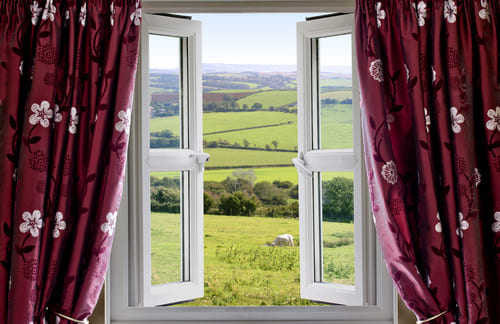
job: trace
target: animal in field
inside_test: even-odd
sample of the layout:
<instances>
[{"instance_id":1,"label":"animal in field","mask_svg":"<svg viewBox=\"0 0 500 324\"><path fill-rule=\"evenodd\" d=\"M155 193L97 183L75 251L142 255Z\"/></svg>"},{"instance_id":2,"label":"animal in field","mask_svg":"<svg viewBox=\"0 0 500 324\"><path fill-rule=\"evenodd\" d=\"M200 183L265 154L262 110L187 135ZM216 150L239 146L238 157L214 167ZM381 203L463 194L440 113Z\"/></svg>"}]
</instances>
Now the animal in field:
<instances>
[{"instance_id":1,"label":"animal in field","mask_svg":"<svg viewBox=\"0 0 500 324\"><path fill-rule=\"evenodd\" d=\"M281 247L286 246L294 246L293 240L293 236L290 234L284 234L277 236L275 240L271 243L271 246L277 246Z\"/></svg>"}]
</instances>

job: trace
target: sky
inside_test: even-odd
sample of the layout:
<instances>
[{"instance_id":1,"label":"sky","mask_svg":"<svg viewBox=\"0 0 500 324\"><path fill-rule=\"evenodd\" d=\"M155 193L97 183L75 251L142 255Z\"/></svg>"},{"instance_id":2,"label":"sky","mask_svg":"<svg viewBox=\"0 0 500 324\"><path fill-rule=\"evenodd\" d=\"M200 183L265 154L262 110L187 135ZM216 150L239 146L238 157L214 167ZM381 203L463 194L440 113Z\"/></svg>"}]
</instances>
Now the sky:
<instances>
[{"instance_id":1,"label":"sky","mask_svg":"<svg viewBox=\"0 0 500 324\"><path fill-rule=\"evenodd\" d=\"M192 14L192 19L202 21L202 63L284 65L296 65L296 23L306 19L304 18L319 15L313 13L305 14L296 13L278 14L272 13L260 14ZM164 36L150 36L150 68L167 69L178 68L179 56L178 40L172 37ZM322 55L322 64L329 66L345 66L351 64L350 37L340 36L326 40L320 40L320 53L332 53L332 55Z\"/></svg>"}]
</instances>

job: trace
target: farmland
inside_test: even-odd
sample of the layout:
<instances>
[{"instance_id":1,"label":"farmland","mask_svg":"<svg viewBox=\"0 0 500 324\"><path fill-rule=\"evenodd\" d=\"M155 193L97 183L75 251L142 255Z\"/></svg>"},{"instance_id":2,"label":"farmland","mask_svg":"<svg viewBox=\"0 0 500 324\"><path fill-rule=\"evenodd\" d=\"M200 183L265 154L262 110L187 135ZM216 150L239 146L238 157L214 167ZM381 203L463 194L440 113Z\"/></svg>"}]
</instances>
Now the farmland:
<instances>
[{"instance_id":1,"label":"farmland","mask_svg":"<svg viewBox=\"0 0 500 324\"><path fill-rule=\"evenodd\" d=\"M299 247L265 247L280 233L289 233L293 235L296 244L300 242L298 220L269 218L205 215L204 222L205 296L182 306L217 306L227 305L240 306L295 305L310 305L311 302L300 298L299 252ZM151 219L154 230L152 245L152 283L156 284L180 280L179 216L174 214L153 213ZM354 253L352 247L353 237L353 224L332 223L324 223L325 238L324 243L325 265L325 281L353 284L353 268Z\"/></svg>"},{"instance_id":2,"label":"farmland","mask_svg":"<svg viewBox=\"0 0 500 324\"><path fill-rule=\"evenodd\" d=\"M297 99L295 73L204 73L203 81L203 150L211 155L204 172L204 249L205 297L181 305L198 306L258 306L311 305L311 301L300 299L299 246L281 248L266 246L279 234L288 233L293 235L297 246L300 242L298 215L298 174L291 160L297 156ZM323 203L323 281L350 284L354 283L354 269L353 226L352 222L353 172L323 172L322 177ZM181 281L181 222L180 215L182 191L177 172L151 172L151 234L152 284ZM343 76L322 72L320 86L321 113L320 128L321 149L352 149L352 102L351 80ZM164 75L157 71L151 78L150 148L179 148L181 119L179 115L178 88L175 75Z\"/></svg>"}]
</instances>

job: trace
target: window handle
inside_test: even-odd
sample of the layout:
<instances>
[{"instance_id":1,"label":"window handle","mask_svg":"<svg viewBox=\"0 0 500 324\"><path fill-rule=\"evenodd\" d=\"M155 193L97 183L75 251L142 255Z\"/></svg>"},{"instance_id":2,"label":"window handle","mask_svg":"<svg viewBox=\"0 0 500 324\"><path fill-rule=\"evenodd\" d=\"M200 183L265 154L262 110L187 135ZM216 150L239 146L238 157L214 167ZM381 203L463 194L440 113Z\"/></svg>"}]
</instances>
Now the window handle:
<instances>
[{"instance_id":1,"label":"window handle","mask_svg":"<svg viewBox=\"0 0 500 324\"><path fill-rule=\"evenodd\" d=\"M306 166L305 161L303 158L303 153L299 153L299 155L297 158L293 158L292 161L299 173L301 173L310 177L312 176L312 171Z\"/></svg>"},{"instance_id":2,"label":"window handle","mask_svg":"<svg viewBox=\"0 0 500 324\"><path fill-rule=\"evenodd\" d=\"M210 155L207 153L201 152L203 153L192 153L188 156L191 158L194 158L198 166L201 171L204 171L205 163L209 161Z\"/></svg>"}]
</instances>

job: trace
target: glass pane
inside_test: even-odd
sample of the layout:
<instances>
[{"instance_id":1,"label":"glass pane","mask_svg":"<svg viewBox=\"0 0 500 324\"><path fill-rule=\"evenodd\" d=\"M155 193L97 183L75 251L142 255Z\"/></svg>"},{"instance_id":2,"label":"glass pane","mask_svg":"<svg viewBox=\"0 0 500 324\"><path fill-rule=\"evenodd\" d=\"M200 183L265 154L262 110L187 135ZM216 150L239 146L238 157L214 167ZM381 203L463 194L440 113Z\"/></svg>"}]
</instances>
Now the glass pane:
<instances>
[{"instance_id":1,"label":"glass pane","mask_svg":"<svg viewBox=\"0 0 500 324\"><path fill-rule=\"evenodd\" d=\"M319 149L346 149L353 148L352 114L352 64L351 41L351 34L335 36L322 38L318 39L318 73L319 77L318 84L319 106L320 113L319 122Z\"/></svg>"},{"instance_id":2,"label":"glass pane","mask_svg":"<svg viewBox=\"0 0 500 324\"><path fill-rule=\"evenodd\" d=\"M354 284L354 188L353 184L354 172L321 172L321 191L322 201L321 205L322 249L322 264L323 268L322 281L327 282L347 284Z\"/></svg>"},{"instance_id":3,"label":"glass pane","mask_svg":"<svg viewBox=\"0 0 500 324\"><path fill-rule=\"evenodd\" d=\"M181 79L181 39L176 37L149 34L149 61L150 65L149 76L149 83L150 103L149 107L150 115L150 148L181 148L182 120Z\"/></svg>"},{"instance_id":4,"label":"glass pane","mask_svg":"<svg viewBox=\"0 0 500 324\"><path fill-rule=\"evenodd\" d=\"M151 284L156 285L173 282L183 281L183 264L182 266L183 246L182 242L183 234L183 221L182 194L183 190L181 172L152 172L150 177L151 191L151 280Z\"/></svg>"}]
</instances>

